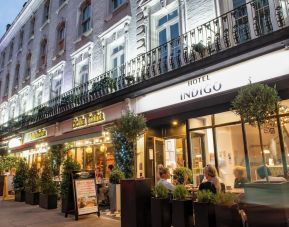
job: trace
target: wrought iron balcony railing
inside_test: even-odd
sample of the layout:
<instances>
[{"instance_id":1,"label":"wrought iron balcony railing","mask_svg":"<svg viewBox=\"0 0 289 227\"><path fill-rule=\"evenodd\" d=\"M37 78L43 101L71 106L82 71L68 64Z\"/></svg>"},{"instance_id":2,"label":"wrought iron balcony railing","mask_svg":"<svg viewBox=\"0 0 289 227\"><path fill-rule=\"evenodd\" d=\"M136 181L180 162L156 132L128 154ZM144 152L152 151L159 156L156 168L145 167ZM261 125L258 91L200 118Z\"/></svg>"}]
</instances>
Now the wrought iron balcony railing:
<instances>
[{"instance_id":1,"label":"wrought iron balcony railing","mask_svg":"<svg viewBox=\"0 0 289 227\"><path fill-rule=\"evenodd\" d=\"M127 88L164 74L200 60L244 43L258 38L281 29L289 26L289 0L254 0L197 27L186 33L131 60L121 66L108 71L79 86L74 88L67 92L11 120L0 126L0 135L13 132L19 129L26 128L42 120L54 117L81 106L97 100L102 97Z\"/></svg>"}]
</instances>

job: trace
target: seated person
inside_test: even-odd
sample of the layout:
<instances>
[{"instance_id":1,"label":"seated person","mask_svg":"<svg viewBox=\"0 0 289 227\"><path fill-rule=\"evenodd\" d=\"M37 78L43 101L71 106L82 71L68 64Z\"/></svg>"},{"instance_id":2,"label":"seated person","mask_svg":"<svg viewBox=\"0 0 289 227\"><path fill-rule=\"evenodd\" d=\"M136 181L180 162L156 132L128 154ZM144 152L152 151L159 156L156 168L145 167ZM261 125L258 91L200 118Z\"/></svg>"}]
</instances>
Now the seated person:
<instances>
[{"instance_id":1,"label":"seated person","mask_svg":"<svg viewBox=\"0 0 289 227\"><path fill-rule=\"evenodd\" d=\"M236 166L233 171L235 178L234 184L234 188L244 188L244 184L248 182L247 178L245 176L245 167L241 166Z\"/></svg>"},{"instance_id":2,"label":"seated person","mask_svg":"<svg viewBox=\"0 0 289 227\"><path fill-rule=\"evenodd\" d=\"M200 190L208 190L214 193L220 192L221 190L221 186L217 171L215 167L211 165L207 165L204 169L204 173L206 180L200 184L199 189Z\"/></svg>"},{"instance_id":3,"label":"seated person","mask_svg":"<svg viewBox=\"0 0 289 227\"><path fill-rule=\"evenodd\" d=\"M173 191L175 190L175 186L166 180L170 178L170 174L169 169L164 167L160 167L159 169L159 173L160 179L158 183L159 184L161 184L167 188L168 190Z\"/></svg>"},{"instance_id":4,"label":"seated person","mask_svg":"<svg viewBox=\"0 0 289 227\"><path fill-rule=\"evenodd\" d=\"M256 180L259 181L266 181L266 171L267 169L268 178L269 182L284 182L288 181L283 177L279 177L271 176L272 175L270 169L266 166L259 166L256 171L257 171L258 176L262 179Z\"/></svg>"}]
</instances>

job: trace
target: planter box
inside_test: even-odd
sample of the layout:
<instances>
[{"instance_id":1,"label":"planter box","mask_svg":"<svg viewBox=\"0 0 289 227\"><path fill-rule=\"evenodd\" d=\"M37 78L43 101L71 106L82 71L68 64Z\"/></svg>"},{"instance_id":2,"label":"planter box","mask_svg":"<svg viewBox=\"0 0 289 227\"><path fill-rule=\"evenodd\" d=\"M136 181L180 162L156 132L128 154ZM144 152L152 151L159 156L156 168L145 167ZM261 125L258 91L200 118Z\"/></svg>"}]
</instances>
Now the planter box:
<instances>
[{"instance_id":1,"label":"planter box","mask_svg":"<svg viewBox=\"0 0 289 227\"><path fill-rule=\"evenodd\" d=\"M213 204L209 203L204 203L194 202L194 206L195 222L195 227L216 227L215 209Z\"/></svg>"},{"instance_id":2,"label":"planter box","mask_svg":"<svg viewBox=\"0 0 289 227\"><path fill-rule=\"evenodd\" d=\"M25 191L23 190L15 190L15 201L20 202L24 202L25 200Z\"/></svg>"},{"instance_id":3,"label":"planter box","mask_svg":"<svg viewBox=\"0 0 289 227\"><path fill-rule=\"evenodd\" d=\"M120 184L111 184L110 182L109 187L109 194L110 210L111 212L120 211L121 209L121 204L120 199L121 194L120 189Z\"/></svg>"},{"instance_id":4,"label":"planter box","mask_svg":"<svg viewBox=\"0 0 289 227\"><path fill-rule=\"evenodd\" d=\"M172 219L172 210L170 200L168 199L151 198L151 215L152 227L171 227Z\"/></svg>"},{"instance_id":5,"label":"planter box","mask_svg":"<svg viewBox=\"0 0 289 227\"><path fill-rule=\"evenodd\" d=\"M34 205L38 205L39 203L39 192L27 192L26 190L25 195L25 203L27 204Z\"/></svg>"},{"instance_id":6,"label":"planter box","mask_svg":"<svg viewBox=\"0 0 289 227\"><path fill-rule=\"evenodd\" d=\"M131 179L121 180L121 227L151 227L150 219L151 221L150 214L150 209L151 187L151 179L141 178L143 179Z\"/></svg>"},{"instance_id":7,"label":"planter box","mask_svg":"<svg viewBox=\"0 0 289 227\"><path fill-rule=\"evenodd\" d=\"M172 225L175 227L193 227L193 201L191 200L172 200Z\"/></svg>"},{"instance_id":8,"label":"planter box","mask_svg":"<svg viewBox=\"0 0 289 227\"><path fill-rule=\"evenodd\" d=\"M39 205L41 208L48 209L56 209L57 207L57 195L49 195L40 193L39 200Z\"/></svg>"},{"instance_id":9,"label":"planter box","mask_svg":"<svg viewBox=\"0 0 289 227\"><path fill-rule=\"evenodd\" d=\"M4 176L2 174L0 177L0 196L3 196L4 180Z\"/></svg>"},{"instance_id":10,"label":"planter box","mask_svg":"<svg viewBox=\"0 0 289 227\"><path fill-rule=\"evenodd\" d=\"M231 226L238 227L242 227L243 225L240 214L239 213L238 206L236 205L232 206L216 205L215 206L216 225L216 227L233 227Z\"/></svg>"}]
</instances>

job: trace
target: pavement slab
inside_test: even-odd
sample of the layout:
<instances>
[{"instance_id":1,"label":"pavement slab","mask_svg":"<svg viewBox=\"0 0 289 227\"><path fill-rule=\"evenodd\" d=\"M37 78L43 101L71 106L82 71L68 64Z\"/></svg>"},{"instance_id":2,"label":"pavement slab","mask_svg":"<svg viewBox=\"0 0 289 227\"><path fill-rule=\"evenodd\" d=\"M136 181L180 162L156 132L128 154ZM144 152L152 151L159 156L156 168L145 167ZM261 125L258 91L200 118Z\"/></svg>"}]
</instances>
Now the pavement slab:
<instances>
[{"instance_id":1,"label":"pavement slab","mask_svg":"<svg viewBox=\"0 0 289 227\"><path fill-rule=\"evenodd\" d=\"M66 219L62 213L61 214L60 208L52 210L47 210L43 209L38 206L34 206L28 205L23 202L7 201L3 201L0 196L0 227L63 227L75 227L79 226L84 227L91 227L95 226L102 227L121 227L120 221L110 218L106 216L100 216L100 218L93 214L89 215L80 216L78 221L75 221L73 215L69 215Z\"/></svg>"}]
</instances>

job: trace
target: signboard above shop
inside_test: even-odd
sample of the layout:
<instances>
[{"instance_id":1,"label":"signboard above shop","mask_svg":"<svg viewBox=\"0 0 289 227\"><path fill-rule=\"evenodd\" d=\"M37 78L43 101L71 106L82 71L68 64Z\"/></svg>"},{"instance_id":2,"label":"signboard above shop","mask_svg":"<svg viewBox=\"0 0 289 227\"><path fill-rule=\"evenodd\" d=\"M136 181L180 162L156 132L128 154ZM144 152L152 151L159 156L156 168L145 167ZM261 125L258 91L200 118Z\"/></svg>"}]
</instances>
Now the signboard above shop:
<instances>
[{"instance_id":1,"label":"signboard above shop","mask_svg":"<svg viewBox=\"0 0 289 227\"><path fill-rule=\"evenodd\" d=\"M197 77L196 78L194 72L187 76L192 78L186 81L136 98L136 113L142 113L190 101L227 91L247 85L250 81L253 83L260 82L286 75L289 73L289 66L288 62L289 56L289 51L281 50L249 60Z\"/></svg>"},{"instance_id":2,"label":"signboard above shop","mask_svg":"<svg viewBox=\"0 0 289 227\"><path fill-rule=\"evenodd\" d=\"M100 110L98 111L90 112L90 113L83 115L75 117L73 119L72 125L73 129L76 129L92 125L97 124L98 124L105 121L105 114L101 111Z\"/></svg>"},{"instance_id":3,"label":"signboard above shop","mask_svg":"<svg viewBox=\"0 0 289 227\"><path fill-rule=\"evenodd\" d=\"M47 130L44 128L40 129L38 129L38 130L27 133L24 136L24 143L34 141L42 138L47 137Z\"/></svg>"}]
</instances>

